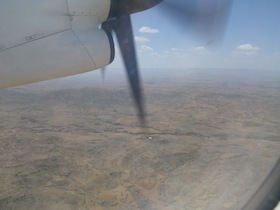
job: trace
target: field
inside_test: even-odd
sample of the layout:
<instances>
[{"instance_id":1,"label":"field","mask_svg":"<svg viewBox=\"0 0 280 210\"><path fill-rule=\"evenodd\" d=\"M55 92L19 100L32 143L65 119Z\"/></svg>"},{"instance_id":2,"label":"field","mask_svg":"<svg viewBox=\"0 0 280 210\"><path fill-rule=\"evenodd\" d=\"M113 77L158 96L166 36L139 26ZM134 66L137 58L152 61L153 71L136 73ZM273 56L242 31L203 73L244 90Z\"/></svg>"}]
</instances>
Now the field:
<instances>
[{"instance_id":1,"label":"field","mask_svg":"<svg viewBox=\"0 0 280 210\"><path fill-rule=\"evenodd\" d=\"M267 175L280 156L280 76L273 73L258 74L250 71L239 73L230 71L226 73L194 70L185 74L180 71L165 76L157 70L143 75L148 125L145 129L139 126L135 109L125 79L110 73L103 86L100 76L91 81L91 77L84 78L80 77L61 79L1 90L0 97L0 209L7 210L123 210L138 209L149 210L240 209L252 195Z\"/></svg>"}]
</instances>

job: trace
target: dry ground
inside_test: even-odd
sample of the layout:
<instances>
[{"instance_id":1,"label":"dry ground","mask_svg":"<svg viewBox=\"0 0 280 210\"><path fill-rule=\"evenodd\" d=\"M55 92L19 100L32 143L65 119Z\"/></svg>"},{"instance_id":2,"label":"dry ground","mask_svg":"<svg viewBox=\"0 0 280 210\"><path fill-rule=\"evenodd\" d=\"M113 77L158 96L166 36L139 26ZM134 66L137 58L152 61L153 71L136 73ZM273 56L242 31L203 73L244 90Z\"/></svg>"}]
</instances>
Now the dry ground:
<instances>
[{"instance_id":1,"label":"dry ground","mask_svg":"<svg viewBox=\"0 0 280 210\"><path fill-rule=\"evenodd\" d=\"M154 78L145 82L145 91L148 114L148 129L142 129L138 126L137 117L126 85L120 82L108 82L106 86L84 84L80 85L67 85L54 81L1 90L0 99L0 210L36 210L119 210L142 209L149 210L240 209L255 191L279 157L280 141L280 82L271 80L259 80L242 79L228 76L217 79L201 77L196 74L183 79Z\"/></svg>"}]
</instances>

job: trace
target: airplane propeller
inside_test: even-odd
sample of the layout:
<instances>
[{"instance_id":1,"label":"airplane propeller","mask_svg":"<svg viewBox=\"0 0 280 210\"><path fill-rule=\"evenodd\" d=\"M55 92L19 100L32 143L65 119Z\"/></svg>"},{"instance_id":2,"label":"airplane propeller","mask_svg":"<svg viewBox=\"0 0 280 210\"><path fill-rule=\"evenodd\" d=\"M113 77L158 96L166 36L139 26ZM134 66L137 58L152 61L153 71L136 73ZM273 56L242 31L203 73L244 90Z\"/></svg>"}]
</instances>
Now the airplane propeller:
<instances>
[{"instance_id":1,"label":"airplane propeller","mask_svg":"<svg viewBox=\"0 0 280 210\"><path fill-rule=\"evenodd\" d=\"M109 17L100 27L109 34L115 32L119 45L128 77L132 94L139 114L139 118L142 125L145 125L145 111L144 100L140 81L139 68L137 63L135 47L131 19L130 15L134 13L146 10L157 5L162 2L165 15L168 15L172 18L176 18L181 25L186 25L186 27L193 25L199 25L197 33L205 36L209 36L211 40L220 32L223 31L229 11L231 0L168 0L111 0L111 5ZM201 4L205 4L207 8Z\"/></svg>"},{"instance_id":2,"label":"airplane propeller","mask_svg":"<svg viewBox=\"0 0 280 210\"><path fill-rule=\"evenodd\" d=\"M139 114L139 118L143 126L145 123L145 116L144 103L143 99L140 79L138 66L136 56L132 26L130 14L148 9L154 6L163 0L149 0L141 1L137 0L131 1L133 0L112 0L111 5L110 13L107 21L102 24L102 29L108 32L112 33L113 30L116 35L122 55L129 81L131 89Z\"/></svg>"}]
</instances>

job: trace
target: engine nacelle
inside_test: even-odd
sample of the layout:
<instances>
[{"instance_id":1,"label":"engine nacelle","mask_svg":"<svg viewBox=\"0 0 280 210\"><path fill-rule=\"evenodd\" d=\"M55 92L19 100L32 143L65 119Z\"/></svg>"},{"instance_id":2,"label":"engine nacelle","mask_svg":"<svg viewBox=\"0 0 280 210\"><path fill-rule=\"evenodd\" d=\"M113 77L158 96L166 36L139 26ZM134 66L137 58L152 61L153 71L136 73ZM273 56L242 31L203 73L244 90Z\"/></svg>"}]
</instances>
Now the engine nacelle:
<instances>
[{"instance_id":1,"label":"engine nacelle","mask_svg":"<svg viewBox=\"0 0 280 210\"><path fill-rule=\"evenodd\" d=\"M106 66L113 60L114 54L114 49L112 37L98 27L99 25L107 19L110 8L110 0L26 0L0 0L0 88L9 87L34 82L77 74L100 68Z\"/></svg>"}]
</instances>

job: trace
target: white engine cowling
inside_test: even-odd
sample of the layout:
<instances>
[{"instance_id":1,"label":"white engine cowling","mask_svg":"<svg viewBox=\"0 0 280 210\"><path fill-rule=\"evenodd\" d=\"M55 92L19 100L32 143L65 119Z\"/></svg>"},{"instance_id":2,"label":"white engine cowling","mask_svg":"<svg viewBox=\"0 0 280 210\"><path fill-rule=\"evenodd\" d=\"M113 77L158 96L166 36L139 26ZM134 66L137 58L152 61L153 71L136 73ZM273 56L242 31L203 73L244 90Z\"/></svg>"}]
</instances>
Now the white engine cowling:
<instances>
[{"instance_id":1,"label":"white engine cowling","mask_svg":"<svg viewBox=\"0 0 280 210\"><path fill-rule=\"evenodd\" d=\"M114 49L112 37L98 27L99 25L107 19L110 8L110 0L15 0L0 0L0 88L9 87L34 82L86 72L106 66L113 60L114 54Z\"/></svg>"}]
</instances>

